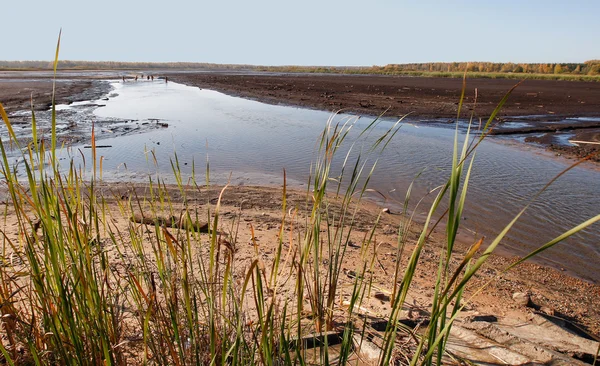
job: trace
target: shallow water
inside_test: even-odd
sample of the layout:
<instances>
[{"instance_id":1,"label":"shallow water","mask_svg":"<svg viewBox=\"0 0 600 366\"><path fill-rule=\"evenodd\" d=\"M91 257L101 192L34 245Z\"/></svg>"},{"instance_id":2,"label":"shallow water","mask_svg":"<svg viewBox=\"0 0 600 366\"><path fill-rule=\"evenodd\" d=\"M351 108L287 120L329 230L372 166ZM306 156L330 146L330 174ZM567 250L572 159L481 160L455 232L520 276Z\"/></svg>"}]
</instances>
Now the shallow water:
<instances>
[{"instance_id":1,"label":"shallow water","mask_svg":"<svg viewBox=\"0 0 600 366\"><path fill-rule=\"evenodd\" d=\"M174 83L144 82L113 83L116 95L100 103L106 106L94 110L93 119L114 121L119 118L133 129L154 124L162 127L124 135L99 129L101 139L97 144L112 146L98 150L98 155L103 156L104 180L146 180L158 172L168 182L173 182L170 160L176 151L182 173L189 178L194 165L197 182L204 182L207 154L210 162L211 183L224 184L231 175L233 184L278 185L282 183L282 170L286 169L289 184L299 186L306 182L318 139L330 113L284 106L274 106ZM489 140L479 146L464 216L463 234L474 238L482 235L491 238L552 178L567 167L565 162ZM429 190L443 184L449 173L454 133L453 128L405 124L380 158L370 186L387 195L386 205L398 209L402 205L409 183L420 173L412 196L414 204ZM503 251L518 254L525 254L558 235L570 227L598 213L600 205L600 171L578 166L556 182L535 202L501 245ZM560 268L564 268L582 278L596 282L600 281L600 267L597 263L600 258L600 225L596 225L543 254L538 261ZM88 161L91 157L89 149L72 148L67 152L80 161L80 150ZM376 130L382 133L396 121L383 121ZM357 127L366 126L372 119L362 118ZM423 213L428 207L417 207L417 213ZM153 155L158 159L158 169L154 166Z\"/></svg>"}]
</instances>

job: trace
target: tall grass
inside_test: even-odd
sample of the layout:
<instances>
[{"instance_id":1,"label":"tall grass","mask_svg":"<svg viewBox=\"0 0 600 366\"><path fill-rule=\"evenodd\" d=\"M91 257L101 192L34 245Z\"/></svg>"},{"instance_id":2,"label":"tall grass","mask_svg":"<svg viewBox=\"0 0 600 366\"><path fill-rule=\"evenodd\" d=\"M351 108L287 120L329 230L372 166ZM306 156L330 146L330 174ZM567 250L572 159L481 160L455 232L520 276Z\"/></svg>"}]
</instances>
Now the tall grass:
<instances>
[{"instance_id":1,"label":"tall grass","mask_svg":"<svg viewBox=\"0 0 600 366\"><path fill-rule=\"evenodd\" d=\"M355 359L368 333L367 316L359 309L375 287L373 274L377 249L376 232L380 218L376 218L360 244L359 261L347 262L360 202L367 191L381 152L399 130L401 120L385 129L369 146L364 146L365 138L381 131L380 119L375 119L354 138L350 131L357 128L355 120L331 118L319 138L317 158L312 166L304 204L289 205L284 171L278 241L259 244L252 229L251 241L254 255L249 259L238 259L240 245L244 244L238 236L240 214L223 224L220 204L230 188L225 185L215 202L208 195L208 166L205 187L197 184L195 178L188 184L180 172L177 154L170 163L177 183L169 187L160 177L149 177L144 194L135 190L126 199L103 193L92 131L92 177L85 175L87 167L61 166L56 154L56 116L53 108L49 151L44 138L38 139L33 113L33 141L27 146L20 146L7 116L0 104L0 114L17 149L21 152L26 179L17 179L17 167L9 162L4 141L0 142L3 157L1 170L10 198L4 215L15 217L19 235L2 232L4 259L10 255L19 259L0 266L0 312L3 336L0 349L7 364L241 364L344 364ZM400 265L405 249L407 228L414 224L408 216L399 227L395 289L391 292L392 304L381 339L378 364L442 364L452 324L468 300L462 297L465 287L525 209L478 255L483 239L476 242L466 253L455 253L455 244L477 148L509 93L499 104L477 139L466 138L461 147L457 128L450 176L439 190L405 268ZM446 238L439 259L429 325L419 334L400 325L400 313L411 288L423 248L427 245L431 219L436 215L447 217ZM540 247L533 255L600 220L599 214ZM123 227L114 223L113 218L133 218L142 214L144 223L130 222ZM353 267L347 292L342 295L344 267ZM207 210L202 210L189 203L193 197L205 197ZM398 343L399 334L409 335L414 341L408 349ZM266 261L261 254L269 246L275 254ZM450 208L444 215L437 212L444 199ZM458 255L460 265L452 271L449 262ZM208 230L199 230L199 221L206 221Z\"/></svg>"}]
</instances>

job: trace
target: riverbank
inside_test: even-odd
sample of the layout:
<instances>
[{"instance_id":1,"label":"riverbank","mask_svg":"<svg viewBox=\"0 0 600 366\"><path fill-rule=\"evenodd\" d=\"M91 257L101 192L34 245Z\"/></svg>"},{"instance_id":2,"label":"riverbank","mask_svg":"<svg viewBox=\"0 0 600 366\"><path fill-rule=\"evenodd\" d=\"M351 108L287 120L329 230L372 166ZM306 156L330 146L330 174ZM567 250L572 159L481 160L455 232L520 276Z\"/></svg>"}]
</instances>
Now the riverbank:
<instances>
[{"instance_id":1,"label":"riverbank","mask_svg":"<svg viewBox=\"0 0 600 366\"><path fill-rule=\"evenodd\" d=\"M360 75L288 74L232 73L228 72L208 73L185 72L168 74L169 79L183 84L216 90L230 95L248 98L271 104L283 104L332 111L342 110L367 115L378 115L384 112L386 116L399 117L409 113L411 119L422 120L455 120L462 87L462 79ZM582 141L600 142L600 120L583 122L569 119L575 117L600 117L600 82L578 82L547 80L526 80L516 88L498 115L498 130L510 130L512 134L528 134L531 130L562 121L560 131L549 127L544 138L531 141L544 147L577 159L600 152L600 145L584 144L578 146L559 144L556 132L571 131L574 135L573 140ZM473 108L476 122L479 118L487 119L498 103L517 81L504 79L467 79L463 117L468 118ZM528 124L522 127L519 116L526 116ZM474 100L475 90L477 90L477 102L475 107ZM519 123L510 123L513 119ZM600 156L593 158L598 161Z\"/></svg>"},{"instance_id":2,"label":"riverbank","mask_svg":"<svg viewBox=\"0 0 600 366\"><path fill-rule=\"evenodd\" d=\"M410 120L441 123L455 120L462 86L462 79L452 78L367 75L295 74L220 71L208 72L172 71L165 75L172 81L272 104L282 104L331 111L341 110L364 115L378 115L384 112L386 116L397 117L410 113ZM600 83L551 80L525 80L512 94L498 115L493 134L520 136L522 141L552 151L558 155L578 159L590 156L592 161L600 161ZM52 73L43 71L9 72L0 72L0 98L7 112L31 109L31 96L36 110L47 110L51 104L52 86ZM90 71L60 72L57 80L56 99L58 104L97 99L107 91L108 85L97 80L121 79L125 75L132 80L137 76L143 75L144 71ZM463 118L468 118L473 110L475 119L486 119L506 93L518 81L507 79L492 79L480 78L467 80ZM475 90L477 90L477 102L474 106ZM584 141L574 143L567 141Z\"/></svg>"},{"instance_id":3,"label":"riverbank","mask_svg":"<svg viewBox=\"0 0 600 366\"><path fill-rule=\"evenodd\" d=\"M526 262L505 273L501 273L509 264L517 261L517 257L492 255L466 291L471 294L488 282L492 281L485 291L476 295L466 315L481 314L491 314L510 317L513 312L526 314L541 308L550 313L579 323L591 332L600 335L600 284L593 284L570 276L558 270ZM254 250L252 242L252 228L267 268L274 259L281 226L281 216L283 189L274 187L230 186L225 189L221 201L221 232L228 232L238 221L236 243L242 254L238 257L250 259ZM361 245L381 214L374 233L378 247L373 272L379 287L389 290L393 287L392 276L396 261L398 230L404 217L400 214L383 210L385 208L363 199L359 205L359 211L354 216L354 231L350 241L355 244L349 247L344 270L354 270L353 265L360 262ZM424 310L431 302L433 274L438 270L440 250L446 243L445 229L434 229L425 246L416 279L413 295ZM168 195L179 210L187 203L193 205L194 209L204 212L217 202L223 187L197 188L188 188L184 196L176 186L168 186ZM286 204L292 210L290 216L298 215L292 224L292 228L286 229L285 241L293 247L288 241L304 229L303 221L308 213L304 208L311 204L312 199L303 190L291 190L287 188ZM116 209L115 197L122 201L130 198L147 196L149 191L146 184L123 183L118 185L106 185L101 190L103 196L112 198L112 208ZM467 251L479 238L464 232L457 242L453 264L457 265ZM416 221L406 236L408 240L401 263L404 268L424 224ZM511 296L516 292L530 294L532 306L528 308L517 305ZM340 202L331 195L328 201L331 205L328 211L334 215L341 211ZM120 225L128 226L129 217L117 219ZM487 238L482 245L481 254L492 238Z\"/></svg>"},{"instance_id":4,"label":"riverbank","mask_svg":"<svg viewBox=\"0 0 600 366\"><path fill-rule=\"evenodd\" d=\"M0 75L0 101L8 114L21 110L31 110L33 104L34 111L44 111L49 109L52 104L52 95L53 83L52 78L48 77L34 78L27 78L5 77L5 75ZM55 98L56 104L70 104L74 102L92 100L97 99L106 94L110 89L109 83L96 80L84 79L70 79L58 78L56 82Z\"/></svg>"},{"instance_id":5,"label":"riverbank","mask_svg":"<svg viewBox=\"0 0 600 366\"><path fill-rule=\"evenodd\" d=\"M282 217L283 189L268 187L188 187L166 186L152 191L146 184L123 183L97 186L98 199L103 202L101 226L109 228L109 233L102 234L94 240L100 244L93 251L108 261L108 287L125 280L134 272L161 271L153 238L155 230L169 232L176 245L190 235L185 228L155 226L155 222L163 217L184 217L187 213L204 221L208 215L214 220L220 198L216 264L232 268L235 288L255 260L259 259L261 271L267 276L277 267L282 281L276 285L278 302L294 301L296 277L294 273L305 230L312 199L302 191L286 190L286 205L290 209L286 218ZM568 361L578 364L577 359L589 359L594 342L588 338L600 334L600 287L565 275L561 272L525 262L507 273L502 272L515 258L492 256L469 283L464 295L465 307L455 324L448 350L455 355L477 362L491 362L497 357L531 362ZM405 254L398 256L398 229L404 218L366 201L352 203L351 210L357 205L354 224L343 259L334 309L337 318L344 319L357 273L361 273L361 263L372 263L368 272L370 285L365 297L357 306L358 318L371 319L389 319L391 308L390 298L394 285L394 269L398 261L403 272L422 228L421 224L414 224L406 234ZM441 228L432 232L424 246L400 321L412 327L427 326L434 293L434 278L446 239ZM120 337L121 351L129 362L138 362L142 356L138 305L124 292ZM26 273L23 253L5 250L2 257L3 270L8 273ZM16 218L9 203L5 211L1 228L14 243L25 233L18 232ZM457 241L451 265L451 272L456 268L476 239ZM211 234L203 234L197 238L193 234L194 252L209 254ZM341 212L341 201L329 196L326 211L334 217ZM504 344L498 335L490 334L489 327L504 331L503 337L512 337L514 344ZM148 268L136 268L141 251L147 254ZM139 232L141 242L131 243L128 233ZM529 335L522 330L548 332L545 337ZM154 200L159 196L169 199L168 206ZM144 222L133 221L130 211L136 216L145 217ZM552 332L561 339L548 340ZM364 241L372 232L373 242ZM482 344L490 344L489 349L480 349ZM318 266L327 269L327 260ZM283 251L279 253L278 248L281 241Z\"/></svg>"}]
</instances>

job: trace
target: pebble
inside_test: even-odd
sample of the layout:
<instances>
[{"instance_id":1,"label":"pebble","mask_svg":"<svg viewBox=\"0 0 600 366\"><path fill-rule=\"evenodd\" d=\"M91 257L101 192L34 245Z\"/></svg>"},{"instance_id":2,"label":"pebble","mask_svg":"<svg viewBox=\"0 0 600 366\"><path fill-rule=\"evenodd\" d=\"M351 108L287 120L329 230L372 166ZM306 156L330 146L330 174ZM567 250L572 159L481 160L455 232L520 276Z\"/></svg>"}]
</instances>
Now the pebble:
<instances>
[{"instance_id":1,"label":"pebble","mask_svg":"<svg viewBox=\"0 0 600 366\"><path fill-rule=\"evenodd\" d=\"M524 293L516 292L517 293L513 293L512 297L514 301L518 304L522 306L528 306L530 303L530 297L528 294Z\"/></svg>"}]
</instances>

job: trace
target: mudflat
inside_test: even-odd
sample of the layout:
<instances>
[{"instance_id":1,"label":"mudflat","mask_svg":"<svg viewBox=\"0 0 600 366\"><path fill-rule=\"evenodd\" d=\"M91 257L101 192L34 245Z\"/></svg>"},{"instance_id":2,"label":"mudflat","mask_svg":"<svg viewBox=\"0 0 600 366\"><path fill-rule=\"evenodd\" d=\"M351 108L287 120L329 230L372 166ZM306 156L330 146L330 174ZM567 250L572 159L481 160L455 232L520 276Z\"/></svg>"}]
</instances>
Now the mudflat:
<instances>
[{"instance_id":1,"label":"mudflat","mask_svg":"<svg viewBox=\"0 0 600 366\"><path fill-rule=\"evenodd\" d=\"M368 75L292 74L211 72L168 74L169 79L181 83L219 91L230 95L253 99L266 103L292 105L330 111L340 110L366 115L378 115L384 113L390 117L398 117L411 113L410 117L417 120L444 119L451 121L456 118L463 84L463 79L449 78L408 77ZM494 134L539 134L529 140L560 154L576 158L589 157L597 162L600 158L600 137L600 119L585 120L571 119L577 117L600 117L600 83L545 80L525 80L515 88L497 116ZM511 79L478 79L467 79L462 117L469 118L472 111L475 120L488 118L500 101L519 82ZM558 138L557 133L572 133L574 141L589 141L593 144L566 145ZM511 121L526 116L527 126L511 125Z\"/></svg>"},{"instance_id":2,"label":"mudflat","mask_svg":"<svg viewBox=\"0 0 600 366\"><path fill-rule=\"evenodd\" d=\"M212 89L235 95L273 103L283 103L326 110L337 110L342 109L362 114L377 115L387 110L386 115L401 116L411 112L413 116L428 118L455 118L463 83L463 79L365 75L287 74L250 74L212 73L182 73L169 75L170 80ZM514 90L499 116L516 116L550 114L557 116L600 116L600 83L544 80L526 80ZM519 81L508 79L481 79L467 79L465 102L466 109L473 109L476 89L477 97L476 116L489 116L501 99Z\"/></svg>"},{"instance_id":3,"label":"mudflat","mask_svg":"<svg viewBox=\"0 0 600 366\"><path fill-rule=\"evenodd\" d=\"M32 106L32 101L35 110L46 110L51 107L52 99L52 81L47 79L23 81L22 80L0 80L0 100L7 112L12 112L18 110L29 110ZM67 103L73 101L72 96L79 94L91 87L92 81L67 82L63 81L58 81L56 87L56 101L59 103Z\"/></svg>"}]
</instances>

